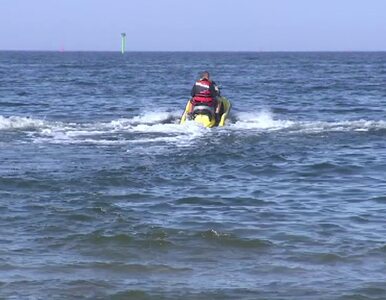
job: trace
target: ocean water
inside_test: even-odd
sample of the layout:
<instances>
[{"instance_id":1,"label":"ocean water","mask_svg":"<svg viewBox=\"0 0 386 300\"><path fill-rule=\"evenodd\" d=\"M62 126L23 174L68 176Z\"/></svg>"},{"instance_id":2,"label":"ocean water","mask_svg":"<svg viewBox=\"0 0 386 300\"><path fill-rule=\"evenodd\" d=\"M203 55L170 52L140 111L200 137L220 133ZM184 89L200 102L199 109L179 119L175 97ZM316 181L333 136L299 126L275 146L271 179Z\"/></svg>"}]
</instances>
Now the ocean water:
<instances>
[{"instance_id":1,"label":"ocean water","mask_svg":"<svg viewBox=\"0 0 386 300\"><path fill-rule=\"evenodd\" d=\"M337 299L341 300L386 299L386 53L132 53L0 52L0 299ZM233 108L226 127L207 129L190 122L183 126L178 123L197 73L207 69L222 87L222 93L232 101Z\"/></svg>"}]
</instances>

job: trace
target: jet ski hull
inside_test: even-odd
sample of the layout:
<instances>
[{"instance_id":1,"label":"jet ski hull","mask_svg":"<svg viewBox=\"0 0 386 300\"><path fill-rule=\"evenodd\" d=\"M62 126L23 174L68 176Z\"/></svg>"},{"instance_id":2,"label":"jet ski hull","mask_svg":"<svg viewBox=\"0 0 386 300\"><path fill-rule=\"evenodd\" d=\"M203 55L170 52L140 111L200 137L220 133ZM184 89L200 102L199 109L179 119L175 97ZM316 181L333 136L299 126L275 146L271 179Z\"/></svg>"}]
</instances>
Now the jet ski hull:
<instances>
[{"instance_id":1,"label":"jet ski hull","mask_svg":"<svg viewBox=\"0 0 386 300\"><path fill-rule=\"evenodd\" d=\"M220 97L217 101L221 101L220 118L217 123L214 114L213 108L201 106L202 105L196 105L192 114L190 114L191 109L192 105L191 101L189 99L186 105L185 110L181 118L180 124L184 124L188 120L192 120L200 124L205 127L211 128L217 126L224 126L229 114L231 108L231 104L229 100L224 97Z\"/></svg>"}]
</instances>

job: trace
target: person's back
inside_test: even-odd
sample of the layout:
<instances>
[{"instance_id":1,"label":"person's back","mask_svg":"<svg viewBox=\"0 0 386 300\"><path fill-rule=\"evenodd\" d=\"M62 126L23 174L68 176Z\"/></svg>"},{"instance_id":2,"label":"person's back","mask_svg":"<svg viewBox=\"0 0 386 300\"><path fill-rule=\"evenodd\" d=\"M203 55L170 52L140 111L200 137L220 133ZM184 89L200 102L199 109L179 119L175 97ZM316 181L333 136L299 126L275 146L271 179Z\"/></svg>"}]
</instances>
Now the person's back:
<instances>
[{"instance_id":1,"label":"person's back","mask_svg":"<svg viewBox=\"0 0 386 300\"><path fill-rule=\"evenodd\" d=\"M215 105L216 99L218 95L215 84L210 80L210 76L208 72L203 72L201 77L198 81L197 80L193 86L191 93L192 98L192 102L193 104L198 103L207 104L205 105L213 106Z\"/></svg>"},{"instance_id":2,"label":"person's back","mask_svg":"<svg viewBox=\"0 0 386 300\"><path fill-rule=\"evenodd\" d=\"M202 73L200 80L195 82L191 91L191 97L192 95L191 104L191 108L190 112L192 112L196 104L205 105L212 107L215 107L215 115L217 120L220 109L221 103L216 99L219 95L218 89L213 81L210 80L210 73L206 71Z\"/></svg>"}]
</instances>

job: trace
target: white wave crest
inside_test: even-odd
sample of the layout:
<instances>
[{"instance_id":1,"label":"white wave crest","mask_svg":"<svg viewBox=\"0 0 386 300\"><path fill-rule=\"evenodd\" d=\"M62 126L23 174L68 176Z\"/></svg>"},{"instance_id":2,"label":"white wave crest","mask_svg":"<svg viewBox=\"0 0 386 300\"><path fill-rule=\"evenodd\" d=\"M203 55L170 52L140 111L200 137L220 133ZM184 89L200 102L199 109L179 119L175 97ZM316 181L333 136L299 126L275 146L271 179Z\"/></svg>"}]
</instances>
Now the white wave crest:
<instances>
[{"instance_id":1,"label":"white wave crest","mask_svg":"<svg viewBox=\"0 0 386 300\"><path fill-rule=\"evenodd\" d=\"M256 112L240 112L233 115L234 121L229 120L225 127L212 129L204 128L194 122L187 122L183 125L179 125L179 112L150 112L128 118L121 118L106 122L77 123L73 122L56 122L17 116L6 117L0 116L0 130L14 130L25 131L33 142L42 143L78 144L85 143L108 145L122 144L141 145L172 144L176 146L182 146L189 145L198 138L216 132L223 135L228 133L253 134L263 132L282 131L288 134L307 134L338 131L344 132L349 131L366 131L386 129L386 121L364 120L324 121L313 120L309 121L283 120L276 117L268 109Z\"/></svg>"},{"instance_id":2,"label":"white wave crest","mask_svg":"<svg viewBox=\"0 0 386 300\"><path fill-rule=\"evenodd\" d=\"M166 123L172 120L177 119L178 113L162 112L148 112L142 114L138 116L134 116L133 118L121 118L110 122L106 124L100 124L105 127L117 129L119 130L124 129L128 129L135 125L144 124L150 125L153 124Z\"/></svg>"},{"instance_id":3,"label":"white wave crest","mask_svg":"<svg viewBox=\"0 0 386 300\"><path fill-rule=\"evenodd\" d=\"M237 120L232 126L238 129L257 129L274 130L278 130L288 128L293 126L296 124L294 121L284 120L275 120L272 113L268 110L263 110L259 112L242 112L235 115Z\"/></svg>"},{"instance_id":4,"label":"white wave crest","mask_svg":"<svg viewBox=\"0 0 386 300\"><path fill-rule=\"evenodd\" d=\"M256 112L240 113L236 114L236 121L234 124L230 124L230 127L237 130L251 130L268 131L287 130L293 133L314 133L338 131L365 131L386 129L386 122L381 120L380 121L370 120L356 120L334 121L299 121L275 119L272 113L268 110L262 110L264 111Z\"/></svg>"},{"instance_id":5,"label":"white wave crest","mask_svg":"<svg viewBox=\"0 0 386 300\"><path fill-rule=\"evenodd\" d=\"M178 113L162 112L150 112L147 114L143 114L129 118L122 118L107 122L77 123L53 122L44 122L44 126L37 129L32 136L34 142L39 143L68 144L78 144L91 143L99 145L138 144L146 144L167 143L182 146L189 144L193 140L202 135L210 129L204 128L193 122L188 122L183 125L179 125Z\"/></svg>"},{"instance_id":6,"label":"white wave crest","mask_svg":"<svg viewBox=\"0 0 386 300\"><path fill-rule=\"evenodd\" d=\"M334 132L340 132L355 131L359 132L361 131L366 132L372 130L379 130L386 129L386 122L384 121L355 120L351 121L326 122L318 121L311 121L299 122L296 124L299 131L306 133Z\"/></svg>"},{"instance_id":7,"label":"white wave crest","mask_svg":"<svg viewBox=\"0 0 386 300\"><path fill-rule=\"evenodd\" d=\"M46 122L42 120L25 117L21 117L15 116L8 117L0 116L0 130L22 129L32 129L41 127L45 126Z\"/></svg>"}]
</instances>

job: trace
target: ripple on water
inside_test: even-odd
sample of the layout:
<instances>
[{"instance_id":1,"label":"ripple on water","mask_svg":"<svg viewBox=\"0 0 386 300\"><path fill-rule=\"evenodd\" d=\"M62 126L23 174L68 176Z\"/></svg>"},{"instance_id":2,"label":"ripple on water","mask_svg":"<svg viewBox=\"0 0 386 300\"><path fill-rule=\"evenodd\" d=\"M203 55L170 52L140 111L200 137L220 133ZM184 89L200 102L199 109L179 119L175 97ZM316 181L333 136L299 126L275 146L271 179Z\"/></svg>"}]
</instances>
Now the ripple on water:
<instances>
[{"instance_id":1,"label":"ripple on water","mask_svg":"<svg viewBox=\"0 0 386 300\"><path fill-rule=\"evenodd\" d=\"M243 249L244 248L249 248L257 250L261 249L262 250L269 248L274 246L274 243L268 240L263 239L251 238L243 238L230 234L218 232L214 230L210 230L202 232L197 234L206 240L206 241L213 242L223 247L231 247Z\"/></svg>"},{"instance_id":2,"label":"ripple on water","mask_svg":"<svg viewBox=\"0 0 386 300\"><path fill-rule=\"evenodd\" d=\"M241 197L237 196L233 197L227 197L223 195L219 197L183 197L176 200L175 203L181 205L193 205L198 206L202 205L207 206L242 207L248 207L248 206L252 207L269 206L276 205L276 202L261 199L253 197ZM262 194L258 190L256 193L258 195Z\"/></svg>"},{"instance_id":3,"label":"ripple on water","mask_svg":"<svg viewBox=\"0 0 386 300\"><path fill-rule=\"evenodd\" d=\"M0 52L0 85L4 87L0 106L0 299L241 299L245 300L266 299L322 300L339 299L386 299L385 264L385 152L384 53L132 53L124 57L116 53L78 53ZM181 127L178 123L183 106L184 89L190 85L196 69L205 66L220 66L221 70L216 75L235 106L228 124L222 128L205 129L192 122ZM171 78L175 88L165 85L163 78ZM149 111L149 103L157 103L156 112Z\"/></svg>"},{"instance_id":4,"label":"ripple on water","mask_svg":"<svg viewBox=\"0 0 386 300\"><path fill-rule=\"evenodd\" d=\"M384 300L386 295L386 290L385 283L386 285L386 280L382 282L377 282L362 284L364 287L356 289L355 288L353 292L350 292L338 298L340 300Z\"/></svg>"},{"instance_id":5,"label":"ripple on water","mask_svg":"<svg viewBox=\"0 0 386 300\"><path fill-rule=\"evenodd\" d=\"M379 197L374 197L369 200L371 200L378 203L383 204L385 204L386 202L386 196L377 196Z\"/></svg>"}]
</instances>

